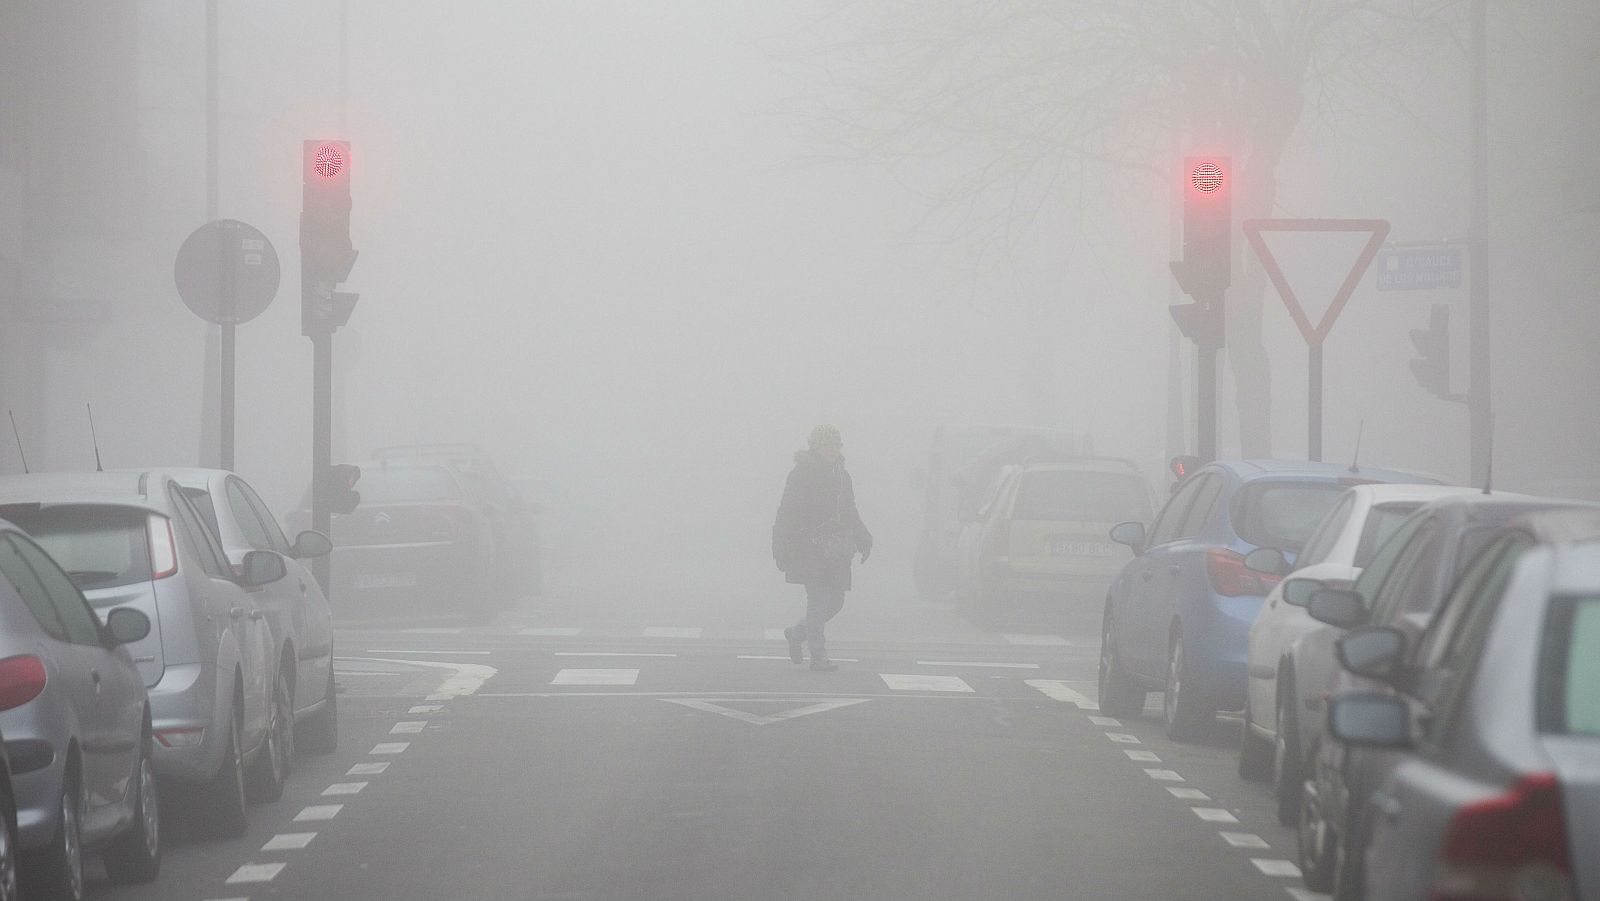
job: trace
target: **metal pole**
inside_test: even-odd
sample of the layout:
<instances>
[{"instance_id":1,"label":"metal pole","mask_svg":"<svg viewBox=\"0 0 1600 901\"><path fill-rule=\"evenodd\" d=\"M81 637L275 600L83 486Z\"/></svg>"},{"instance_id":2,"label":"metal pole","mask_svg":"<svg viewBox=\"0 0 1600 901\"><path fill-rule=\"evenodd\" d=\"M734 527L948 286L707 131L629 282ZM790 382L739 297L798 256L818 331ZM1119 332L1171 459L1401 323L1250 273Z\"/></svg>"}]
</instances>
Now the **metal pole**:
<instances>
[{"instance_id":1,"label":"metal pole","mask_svg":"<svg viewBox=\"0 0 1600 901\"><path fill-rule=\"evenodd\" d=\"M329 509L324 475L329 469L332 460L331 443L332 415L331 392L333 364L333 335L329 332L321 332L312 336L314 355L313 386L312 487L312 528L326 535L331 534L331 513ZM313 575L331 599L329 556L313 558Z\"/></svg>"},{"instance_id":2,"label":"metal pole","mask_svg":"<svg viewBox=\"0 0 1600 901\"><path fill-rule=\"evenodd\" d=\"M1319 342L1309 345L1308 446L1308 459L1314 462L1322 462L1323 456L1323 345Z\"/></svg>"},{"instance_id":3,"label":"metal pole","mask_svg":"<svg viewBox=\"0 0 1600 901\"><path fill-rule=\"evenodd\" d=\"M1487 477L1493 442L1493 410L1491 390L1491 345L1490 274L1488 240L1488 141L1486 25L1488 0L1474 0L1472 8L1471 125L1472 208L1469 234L1471 267L1470 274L1469 378L1470 462L1473 484L1483 484Z\"/></svg>"},{"instance_id":4,"label":"metal pole","mask_svg":"<svg viewBox=\"0 0 1600 901\"><path fill-rule=\"evenodd\" d=\"M1203 463L1215 460L1217 456L1217 428L1216 409L1218 347L1210 345L1196 345L1196 356L1198 367L1197 385L1198 389L1197 408L1198 456Z\"/></svg>"},{"instance_id":5,"label":"metal pole","mask_svg":"<svg viewBox=\"0 0 1600 901\"><path fill-rule=\"evenodd\" d=\"M205 222L217 221L219 204L219 30L218 0L206 0L205 9ZM203 466L216 465L231 467L231 463L223 460L222 445L229 440L221 434L217 413L220 398L219 373L224 365L219 347L219 328L207 324L204 338L202 380L202 405L200 417L199 461Z\"/></svg>"}]
</instances>

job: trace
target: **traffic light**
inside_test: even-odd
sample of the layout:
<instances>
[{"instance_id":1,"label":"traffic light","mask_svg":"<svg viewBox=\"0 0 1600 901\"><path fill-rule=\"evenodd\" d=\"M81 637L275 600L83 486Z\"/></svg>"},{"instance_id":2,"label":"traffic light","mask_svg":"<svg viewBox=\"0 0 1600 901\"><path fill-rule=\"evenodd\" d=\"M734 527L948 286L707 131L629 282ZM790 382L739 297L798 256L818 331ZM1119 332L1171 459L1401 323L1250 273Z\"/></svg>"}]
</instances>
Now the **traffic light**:
<instances>
[{"instance_id":1,"label":"traffic light","mask_svg":"<svg viewBox=\"0 0 1600 901\"><path fill-rule=\"evenodd\" d=\"M331 332L347 322L358 295L332 290L348 277L357 255L349 236L351 157L349 141L313 140L303 143L303 203L300 224L300 238L303 294L302 329L305 335Z\"/></svg>"},{"instance_id":2,"label":"traffic light","mask_svg":"<svg viewBox=\"0 0 1600 901\"><path fill-rule=\"evenodd\" d=\"M362 474L359 466L352 464L331 464L322 473L320 486L325 508L332 513L344 515L353 512L360 503L360 494L354 490Z\"/></svg>"},{"instance_id":3,"label":"traffic light","mask_svg":"<svg viewBox=\"0 0 1600 901\"><path fill-rule=\"evenodd\" d=\"M1450 310L1447 304L1434 304L1431 309L1428 329L1409 329L1410 338L1419 355L1409 363L1418 384L1440 398L1455 401L1463 400L1463 396L1450 393Z\"/></svg>"},{"instance_id":4,"label":"traffic light","mask_svg":"<svg viewBox=\"0 0 1600 901\"><path fill-rule=\"evenodd\" d=\"M1225 343L1224 314L1224 293L1231 282L1232 243L1232 170L1230 157L1187 157L1183 169L1183 258L1170 264L1182 290L1193 298L1196 303L1171 307L1170 311L1183 334L1201 346L1220 347Z\"/></svg>"}]
</instances>

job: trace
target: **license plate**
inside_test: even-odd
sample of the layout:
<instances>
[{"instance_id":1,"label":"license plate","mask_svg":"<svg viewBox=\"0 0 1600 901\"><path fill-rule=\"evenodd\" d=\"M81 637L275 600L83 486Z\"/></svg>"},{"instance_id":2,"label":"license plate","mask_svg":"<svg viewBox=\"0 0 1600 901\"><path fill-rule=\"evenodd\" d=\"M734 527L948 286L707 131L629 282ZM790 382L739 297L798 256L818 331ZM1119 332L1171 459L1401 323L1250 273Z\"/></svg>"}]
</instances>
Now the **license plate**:
<instances>
[{"instance_id":1,"label":"license plate","mask_svg":"<svg viewBox=\"0 0 1600 901\"><path fill-rule=\"evenodd\" d=\"M1114 544L1103 542L1075 541L1056 541L1051 544L1051 552L1053 556L1106 557L1111 556L1114 551Z\"/></svg>"},{"instance_id":2,"label":"license plate","mask_svg":"<svg viewBox=\"0 0 1600 901\"><path fill-rule=\"evenodd\" d=\"M378 589L414 587L417 583L417 575L413 572L395 572L391 573L362 573L357 576L357 587L361 589Z\"/></svg>"}]
</instances>

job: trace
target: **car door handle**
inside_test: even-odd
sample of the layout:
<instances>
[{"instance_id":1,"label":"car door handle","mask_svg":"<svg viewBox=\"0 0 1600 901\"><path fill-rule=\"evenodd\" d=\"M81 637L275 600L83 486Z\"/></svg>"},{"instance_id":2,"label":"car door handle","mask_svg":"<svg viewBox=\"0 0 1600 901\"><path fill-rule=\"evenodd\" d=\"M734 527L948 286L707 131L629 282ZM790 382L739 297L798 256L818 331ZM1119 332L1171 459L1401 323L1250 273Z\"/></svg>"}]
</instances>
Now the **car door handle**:
<instances>
[{"instance_id":1,"label":"car door handle","mask_svg":"<svg viewBox=\"0 0 1600 901\"><path fill-rule=\"evenodd\" d=\"M243 618L246 612L243 607L236 606L229 609L229 613L232 618L237 619Z\"/></svg>"},{"instance_id":2,"label":"car door handle","mask_svg":"<svg viewBox=\"0 0 1600 901\"><path fill-rule=\"evenodd\" d=\"M264 612L259 609L252 609L249 615L252 620L260 620L264 618Z\"/></svg>"},{"instance_id":3,"label":"car door handle","mask_svg":"<svg viewBox=\"0 0 1600 901\"><path fill-rule=\"evenodd\" d=\"M1371 801L1374 808L1388 820L1393 821L1398 819L1402 809L1399 800L1392 795L1382 792L1373 793Z\"/></svg>"}]
</instances>

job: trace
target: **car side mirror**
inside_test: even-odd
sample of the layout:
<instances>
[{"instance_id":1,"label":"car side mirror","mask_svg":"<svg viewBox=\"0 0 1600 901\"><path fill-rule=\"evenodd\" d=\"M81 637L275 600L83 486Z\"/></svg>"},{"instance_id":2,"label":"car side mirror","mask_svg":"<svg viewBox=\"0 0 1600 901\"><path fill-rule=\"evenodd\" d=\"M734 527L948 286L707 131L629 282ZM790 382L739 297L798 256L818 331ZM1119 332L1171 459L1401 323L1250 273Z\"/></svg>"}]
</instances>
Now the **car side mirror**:
<instances>
[{"instance_id":1,"label":"car side mirror","mask_svg":"<svg viewBox=\"0 0 1600 901\"><path fill-rule=\"evenodd\" d=\"M1127 546L1132 550L1135 556L1141 555L1145 549L1146 533L1144 525L1140 522L1132 521L1118 524L1111 529L1109 536L1113 542Z\"/></svg>"},{"instance_id":2,"label":"car side mirror","mask_svg":"<svg viewBox=\"0 0 1600 901\"><path fill-rule=\"evenodd\" d=\"M1272 576L1284 576L1290 571L1290 565L1288 560L1281 550L1271 547L1260 547L1250 552L1244 559L1244 565L1254 572Z\"/></svg>"},{"instance_id":3,"label":"car side mirror","mask_svg":"<svg viewBox=\"0 0 1600 901\"><path fill-rule=\"evenodd\" d=\"M1349 629L1364 623L1366 619L1366 610L1364 600L1358 592L1346 589L1321 588L1311 593L1307 606L1307 610L1311 617L1323 623L1343 629Z\"/></svg>"},{"instance_id":4,"label":"car side mirror","mask_svg":"<svg viewBox=\"0 0 1600 901\"><path fill-rule=\"evenodd\" d=\"M298 534L291 549L291 556L297 559L307 559L325 556L331 553L333 549L333 545L330 539L319 531L307 530Z\"/></svg>"},{"instance_id":5,"label":"car side mirror","mask_svg":"<svg viewBox=\"0 0 1600 901\"><path fill-rule=\"evenodd\" d=\"M152 627L151 619L144 613L131 607L118 607L109 612L106 621L106 630L115 645L124 645L140 641L150 634Z\"/></svg>"},{"instance_id":6,"label":"car side mirror","mask_svg":"<svg viewBox=\"0 0 1600 901\"><path fill-rule=\"evenodd\" d=\"M1342 637L1335 643L1336 656L1343 667L1352 673L1366 678L1389 682L1399 670L1406 651L1407 641L1405 634L1394 628L1373 626L1355 629Z\"/></svg>"},{"instance_id":7,"label":"car side mirror","mask_svg":"<svg viewBox=\"0 0 1600 901\"><path fill-rule=\"evenodd\" d=\"M240 566L239 583L248 588L260 587L274 583L288 575L283 556L271 551L256 550L246 553Z\"/></svg>"},{"instance_id":8,"label":"car side mirror","mask_svg":"<svg viewBox=\"0 0 1600 901\"><path fill-rule=\"evenodd\" d=\"M1303 607L1307 606L1313 594L1326 586L1320 580L1309 578L1288 579L1283 586L1282 596L1284 601L1292 606Z\"/></svg>"},{"instance_id":9,"label":"car side mirror","mask_svg":"<svg viewBox=\"0 0 1600 901\"><path fill-rule=\"evenodd\" d=\"M1404 749L1412 745L1408 703L1392 694L1355 692L1336 695L1328 704L1328 731L1334 738L1344 744L1377 748Z\"/></svg>"}]
</instances>

